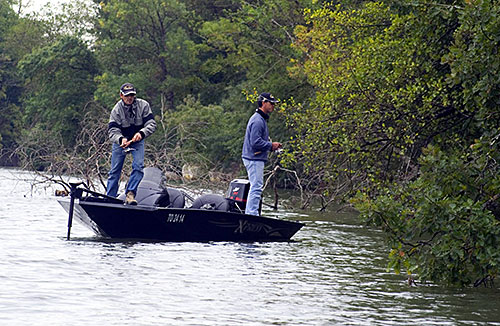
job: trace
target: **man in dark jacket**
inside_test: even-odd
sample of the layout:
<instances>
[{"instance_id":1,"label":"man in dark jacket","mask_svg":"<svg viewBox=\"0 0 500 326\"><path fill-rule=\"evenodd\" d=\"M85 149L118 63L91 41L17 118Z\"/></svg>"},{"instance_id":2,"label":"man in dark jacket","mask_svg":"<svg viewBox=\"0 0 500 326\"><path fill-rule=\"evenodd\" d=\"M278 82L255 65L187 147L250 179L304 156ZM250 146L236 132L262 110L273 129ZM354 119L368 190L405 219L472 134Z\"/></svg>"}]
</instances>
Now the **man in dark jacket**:
<instances>
[{"instance_id":1,"label":"man in dark jacket","mask_svg":"<svg viewBox=\"0 0 500 326\"><path fill-rule=\"evenodd\" d=\"M259 206L263 189L263 176L264 166L267 161L268 152L281 148L282 144L278 142L271 142L269 138L269 133L267 125L267 121L271 112L273 112L275 104L278 102L270 93L261 93L258 98L258 108L248 121L242 151L242 159L247 171L248 176L250 183L250 187L245 212L246 214L255 215L259 215Z\"/></svg>"},{"instance_id":2,"label":"man in dark jacket","mask_svg":"<svg viewBox=\"0 0 500 326\"><path fill-rule=\"evenodd\" d=\"M120 96L121 100L115 105L111 112L108 127L108 135L113 144L112 147L111 168L108 179L107 186L107 196L117 197L117 195L121 173L125 158L128 152L133 155L132 170L126 189L126 204L136 205L135 195L139 184L143 177L144 159L144 139L152 134L156 129L156 124L149 103L142 99L136 98L136 90L132 83L124 83L120 89Z\"/></svg>"}]
</instances>

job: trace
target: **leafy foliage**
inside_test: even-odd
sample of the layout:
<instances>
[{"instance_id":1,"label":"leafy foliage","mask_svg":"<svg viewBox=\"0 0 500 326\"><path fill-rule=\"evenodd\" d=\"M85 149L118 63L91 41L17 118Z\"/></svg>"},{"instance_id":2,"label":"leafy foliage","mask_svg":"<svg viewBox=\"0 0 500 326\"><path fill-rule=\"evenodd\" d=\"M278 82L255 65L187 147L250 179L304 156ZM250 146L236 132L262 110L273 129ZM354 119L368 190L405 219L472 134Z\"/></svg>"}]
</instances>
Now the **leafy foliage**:
<instances>
[{"instance_id":1,"label":"leafy foliage","mask_svg":"<svg viewBox=\"0 0 500 326\"><path fill-rule=\"evenodd\" d=\"M260 0L248 2L239 0L239 8L233 11L225 10L225 15L216 20L203 22L200 33L204 36L212 54L203 65L215 73L223 76L227 87L239 87L238 96L242 95L240 90L251 90L256 88L260 92L269 91L282 98L288 98L292 96L302 99L309 94L309 85L303 80L292 78L286 73L290 60L294 60L299 53L289 45L296 40L293 31L296 25L304 22L303 9L307 6L312 6L314 1L307 1Z\"/></svg>"},{"instance_id":2,"label":"leafy foliage","mask_svg":"<svg viewBox=\"0 0 500 326\"><path fill-rule=\"evenodd\" d=\"M500 70L500 18L500 7L498 2L486 0L472 2L464 7L460 16L460 24L455 33L454 41L447 54L443 56L442 61L450 66L451 71L448 77L448 83L459 87L460 91L457 95L457 100L461 103L460 107L464 114L474 116L474 120L477 124L474 132L478 135L492 132L498 125L500 98L500 82L498 78Z\"/></svg>"},{"instance_id":3,"label":"leafy foliage","mask_svg":"<svg viewBox=\"0 0 500 326\"><path fill-rule=\"evenodd\" d=\"M183 99L191 91L198 92L200 88L200 78L196 72L199 65L198 53L200 48L191 38L189 25L190 15L182 1L174 0L119 1L112 0L101 3L101 7L96 45L101 63L106 66L105 75L101 79L100 88L108 89L108 80L113 81L113 89L117 90L125 80L134 83L152 103L154 107L159 107L171 109ZM107 98L103 98L103 104L107 104Z\"/></svg>"},{"instance_id":4,"label":"leafy foliage","mask_svg":"<svg viewBox=\"0 0 500 326\"><path fill-rule=\"evenodd\" d=\"M316 89L316 94L307 105L291 102L284 108L288 123L298 132L293 141L295 150L289 154L287 162L303 162L305 173L316 177L324 192L333 192L340 188L347 194L358 193L353 202L366 221L386 231L391 249L389 266L398 272L403 269L424 279L464 285L491 281L498 273L498 257L495 248L500 240L498 224L499 212L498 164L497 158L499 66L498 45L498 3L491 1L468 2L465 8L457 1L445 1L427 6L399 0L390 5L368 1L356 9L327 5L316 11L306 10L308 26L296 27L297 41L294 45L306 54L305 61L298 61L292 72L305 74Z\"/></svg>"},{"instance_id":5,"label":"leafy foliage","mask_svg":"<svg viewBox=\"0 0 500 326\"><path fill-rule=\"evenodd\" d=\"M10 30L18 23L18 19L10 6L10 2L6 1L0 1L0 117L0 151L4 146L8 148L16 145L14 144L19 131L19 103L20 81L16 67L16 58L7 41L9 37Z\"/></svg>"},{"instance_id":6,"label":"leafy foliage","mask_svg":"<svg viewBox=\"0 0 500 326\"><path fill-rule=\"evenodd\" d=\"M178 161L187 162L193 164L206 165L208 169L216 169L227 168L233 161L234 156L239 158L246 120L234 113L230 114L224 110L221 106L210 105L205 107L198 101L191 97L188 97L183 104L179 106L180 110L167 115L165 118L167 125L176 130L174 139L175 145L183 148L183 159Z\"/></svg>"},{"instance_id":7,"label":"leafy foliage","mask_svg":"<svg viewBox=\"0 0 500 326\"><path fill-rule=\"evenodd\" d=\"M24 109L28 124L34 125L39 124L48 130L61 133L66 144L72 144L85 108L85 104L92 100L95 87L93 78L97 73L97 64L93 54L89 50L84 42L69 36L65 36L52 44L36 50L22 60L19 64L20 69L26 79L24 102Z\"/></svg>"},{"instance_id":8,"label":"leafy foliage","mask_svg":"<svg viewBox=\"0 0 500 326\"><path fill-rule=\"evenodd\" d=\"M416 274L423 280L431 280L463 285L489 283L498 274L500 263L500 255L496 249L500 241L500 215L495 216L488 208L499 188L491 186L499 184L499 166L493 163L498 157L498 147L489 153L495 155L486 163L480 151L464 149L463 154L450 155L436 147L429 146L421 160L421 177L406 185L391 188L385 193L372 200L365 194L359 193L354 202L368 223L381 226L388 236L391 249L389 267L398 272L405 268L409 274ZM493 169L485 167L495 165Z\"/></svg>"},{"instance_id":9,"label":"leafy foliage","mask_svg":"<svg viewBox=\"0 0 500 326\"><path fill-rule=\"evenodd\" d=\"M361 9L345 10L339 6L307 12L312 28L298 27L296 32L298 36L295 46L308 54L307 60L293 68L306 74L317 90L315 97L306 105L291 103L285 110L290 124L298 133L292 144L296 145L294 160L303 160L307 172L321 174L332 187L347 180L352 184L363 187L374 187L411 177L414 171L415 159L419 154L421 146L426 144L433 136L457 125L461 121L460 116L448 108L453 104L449 95L451 91L445 82L446 70L440 63L439 48L432 46L438 42L443 43L442 35L448 33L448 25L438 20L433 27L425 27L425 33L415 27L422 24L419 14L400 15L392 12L385 4L368 2Z\"/></svg>"}]
</instances>

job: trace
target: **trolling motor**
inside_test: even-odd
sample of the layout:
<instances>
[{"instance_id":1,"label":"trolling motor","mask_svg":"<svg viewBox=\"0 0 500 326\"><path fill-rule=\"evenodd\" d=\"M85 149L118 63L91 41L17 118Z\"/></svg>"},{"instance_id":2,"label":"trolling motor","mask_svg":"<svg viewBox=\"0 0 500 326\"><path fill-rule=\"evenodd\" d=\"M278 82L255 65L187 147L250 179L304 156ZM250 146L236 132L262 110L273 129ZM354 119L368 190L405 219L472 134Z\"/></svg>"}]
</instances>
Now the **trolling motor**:
<instances>
[{"instance_id":1,"label":"trolling motor","mask_svg":"<svg viewBox=\"0 0 500 326\"><path fill-rule=\"evenodd\" d=\"M83 184L82 182L77 182L79 183L70 183L71 187L70 194L71 197L69 210L68 223L67 240L70 240L70 233L72 225L73 214L74 208L74 202L76 198L80 198L82 197L83 189L77 187Z\"/></svg>"},{"instance_id":2,"label":"trolling motor","mask_svg":"<svg viewBox=\"0 0 500 326\"><path fill-rule=\"evenodd\" d=\"M88 188L84 182L78 182L74 183L70 182L70 205L69 210L68 223L67 240L70 240L70 233L71 229L74 210L74 205L75 199L82 199L83 193L84 192L100 197L104 198L114 203L123 203L123 201L116 198L95 192L89 189L80 188L78 187L82 185Z\"/></svg>"}]
</instances>

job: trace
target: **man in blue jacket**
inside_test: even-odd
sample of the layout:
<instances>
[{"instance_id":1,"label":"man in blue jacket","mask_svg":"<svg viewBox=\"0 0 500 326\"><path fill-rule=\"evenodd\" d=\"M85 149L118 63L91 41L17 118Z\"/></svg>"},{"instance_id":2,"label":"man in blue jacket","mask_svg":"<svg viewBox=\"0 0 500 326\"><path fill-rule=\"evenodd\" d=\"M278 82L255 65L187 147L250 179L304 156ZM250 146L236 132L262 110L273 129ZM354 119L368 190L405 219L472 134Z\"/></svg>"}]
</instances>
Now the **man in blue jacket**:
<instances>
[{"instance_id":1,"label":"man in blue jacket","mask_svg":"<svg viewBox=\"0 0 500 326\"><path fill-rule=\"evenodd\" d=\"M137 205L135 198L138 186L143 177L144 157L144 139L152 134L156 129L156 124L152 111L148 102L142 99L136 98L136 90L132 83L124 83L120 89L120 96L121 100L117 102L111 112L108 127L108 135L113 144L112 147L111 168L108 179L107 186L107 196L116 197L117 193L122 169L127 152L133 155L132 170L127 186L126 193L126 204Z\"/></svg>"},{"instance_id":2,"label":"man in blue jacket","mask_svg":"<svg viewBox=\"0 0 500 326\"><path fill-rule=\"evenodd\" d=\"M271 142L269 138L269 133L267 123L270 113L273 112L275 105L278 101L269 93L261 93L258 98L258 108L248 121L242 151L242 159L246 169L250 183L250 187L245 212L246 214L255 215L259 215L259 208L263 186L263 174L265 165L269 151L274 151L281 148L282 144L278 142Z\"/></svg>"}]
</instances>

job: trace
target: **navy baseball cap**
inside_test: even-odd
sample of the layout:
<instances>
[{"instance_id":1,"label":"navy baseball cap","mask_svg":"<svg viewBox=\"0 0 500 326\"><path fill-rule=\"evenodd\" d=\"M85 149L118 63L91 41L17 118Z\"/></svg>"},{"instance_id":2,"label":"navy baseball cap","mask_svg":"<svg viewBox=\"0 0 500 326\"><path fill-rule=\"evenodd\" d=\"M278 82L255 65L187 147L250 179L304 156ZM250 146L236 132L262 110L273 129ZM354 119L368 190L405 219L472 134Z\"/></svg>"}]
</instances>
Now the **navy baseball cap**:
<instances>
[{"instance_id":1,"label":"navy baseball cap","mask_svg":"<svg viewBox=\"0 0 500 326\"><path fill-rule=\"evenodd\" d=\"M124 83L120 88L120 92L125 96L131 95L131 94L135 95L136 93L136 91L134 85L130 83Z\"/></svg>"},{"instance_id":2,"label":"navy baseball cap","mask_svg":"<svg viewBox=\"0 0 500 326\"><path fill-rule=\"evenodd\" d=\"M258 101L265 102L265 101L273 103L277 103L280 101L276 99L275 99L271 93L261 93L259 96Z\"/></svg>"}]
</instances>

